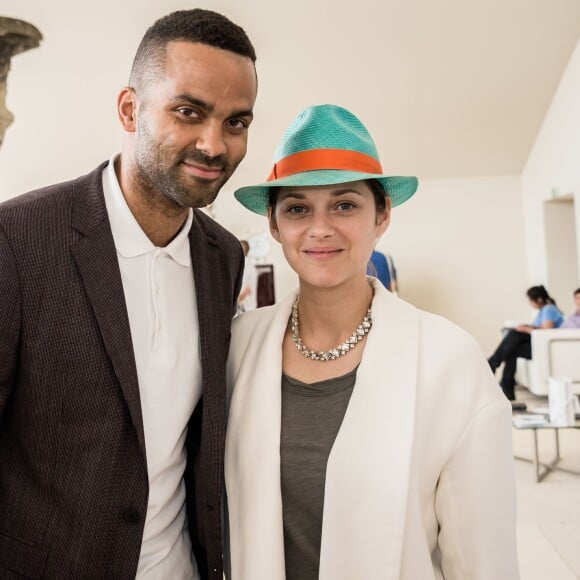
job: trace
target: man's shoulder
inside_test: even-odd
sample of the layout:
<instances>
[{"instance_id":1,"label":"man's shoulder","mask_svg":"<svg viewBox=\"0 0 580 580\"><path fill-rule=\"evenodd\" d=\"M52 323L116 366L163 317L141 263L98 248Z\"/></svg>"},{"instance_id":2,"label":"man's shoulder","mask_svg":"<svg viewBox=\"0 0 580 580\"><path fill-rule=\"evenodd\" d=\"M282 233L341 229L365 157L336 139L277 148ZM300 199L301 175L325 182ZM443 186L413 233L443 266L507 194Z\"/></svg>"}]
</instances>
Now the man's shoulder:
<instances>
[{"instance_id":1,"label":"man's shoulder","mask_svg":"<svg viewBox=\"0 0 580 580\"><path fill-rule=\"evenodd\" d=\"M16 217L32 217L36 215L45 216L47 211L53 212L58 212L59 208L69 208L75 191L78 187L95 180L95 175L102 170L103 164L96 169L85 175L72 179L39 188L16 196L6 201L0 203L0 218L3 221Z\"/></svg>"},{"instance_id":2,"label":"man's shoulder","mask_svg":"<svg viewBox=\"0 0 580 580\"><path fill-rule=\"evenodd\" d=\"M42 205L46 202L47 198L53 199L57 202L68 194L72 193L74 180L67 181L39 188L16 196L6 201L0 203L0 214L7 214L12 212L29 211L34 211L37 207Z\"/></svg>"}]
</instances>

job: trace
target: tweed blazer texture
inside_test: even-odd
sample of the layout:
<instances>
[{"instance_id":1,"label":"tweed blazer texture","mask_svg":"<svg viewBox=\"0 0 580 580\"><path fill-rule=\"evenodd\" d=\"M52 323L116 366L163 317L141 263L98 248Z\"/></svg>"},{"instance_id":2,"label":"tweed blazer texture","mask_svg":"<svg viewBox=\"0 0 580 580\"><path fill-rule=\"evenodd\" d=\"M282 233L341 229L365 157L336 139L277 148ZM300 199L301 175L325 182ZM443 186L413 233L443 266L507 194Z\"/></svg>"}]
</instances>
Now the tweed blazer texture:
<instances>
[{"instance_id":1,"label":"tweed blazer texture","mask_svg":"<svg viewBox=\"0 0 580 580\"><path fill-rule=\"evenodd\" d=\"M34 191L0 205L0 579L130 579L136 574L148 498L147 467L137 374L121 277L102 189L102 166L77 180ZM189 236L199 317L203 389L202 398L191 419L186 443L188 458L185 476L190 537L203 578L222 578L220 505L222 490L225 429L225 369L232 317L241 282L243 255L237 239L197 209Z\"/></svg>"}]
</instances>

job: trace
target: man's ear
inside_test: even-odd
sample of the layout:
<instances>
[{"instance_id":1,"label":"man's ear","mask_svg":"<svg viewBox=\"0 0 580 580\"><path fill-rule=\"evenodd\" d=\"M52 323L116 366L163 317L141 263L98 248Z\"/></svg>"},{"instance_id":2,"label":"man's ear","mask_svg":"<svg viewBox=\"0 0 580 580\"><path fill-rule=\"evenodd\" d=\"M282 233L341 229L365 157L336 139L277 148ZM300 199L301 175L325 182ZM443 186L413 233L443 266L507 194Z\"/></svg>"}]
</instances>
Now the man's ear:
<instances>
[{"instance_id":1,"label":"man's ear","mask_svg":"<svg viewBox=\"0 0 580 580\"><path fill-rule=\"evenodd\" d=\"M270 232L273 238L280 243L280 236L275 217L271 207L269 207L267 215L269 226Z\"/></svg>"},{"instance_id":2,"label":"man's ear","mask_svg":"<svg viewBox=\"0 0 580 580\"><path fill-rule=\"evenodd\" d=\"M117 111L119 119L123 128L127 132L135 132L136 128L137 108L137 97L134 90L130 87L124 87L119 94L117 100Z\"/></svg>"}]
</instances>

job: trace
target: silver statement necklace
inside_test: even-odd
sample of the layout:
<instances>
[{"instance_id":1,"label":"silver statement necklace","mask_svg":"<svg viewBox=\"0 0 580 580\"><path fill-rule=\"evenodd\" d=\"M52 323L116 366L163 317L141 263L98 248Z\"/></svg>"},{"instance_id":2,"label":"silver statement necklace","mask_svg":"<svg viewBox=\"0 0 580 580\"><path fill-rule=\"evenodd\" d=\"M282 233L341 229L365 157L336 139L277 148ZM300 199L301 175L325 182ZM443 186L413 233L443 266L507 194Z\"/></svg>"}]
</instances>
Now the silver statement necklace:
<instances>
[{"instance_id":1,"label":"silver statement necklace","mask_svg":"<svg viewBox=\"0 0 580 580\"><path fill-rule=\"evenodd\" d=\"M292 339L298 351L305 357L312 360L323 361L335 360L345 355L357 345L365 336L370 330L372 326L371 309L368 309L362 321L354 332L346 341L335 348L328 351L314 351L303 343L299 335L299 320L298 313L299 295L293 304L291 316L291 325Z\"/></svg>"}]
</instances>

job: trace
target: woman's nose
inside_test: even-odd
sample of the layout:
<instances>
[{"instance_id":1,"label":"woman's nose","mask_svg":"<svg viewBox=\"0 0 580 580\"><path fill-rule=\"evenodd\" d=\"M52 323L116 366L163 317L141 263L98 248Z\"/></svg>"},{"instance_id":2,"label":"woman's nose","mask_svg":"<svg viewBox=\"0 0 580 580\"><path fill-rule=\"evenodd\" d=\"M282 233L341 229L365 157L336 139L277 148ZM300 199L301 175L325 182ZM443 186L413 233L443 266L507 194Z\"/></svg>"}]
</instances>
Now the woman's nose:
<instances>
[{"instance_id":1,"label":"woman's nose","mask_svg":"<svg viewBox=\"0 0 580 580\"><path fill-rule=\"evenodd\" d=\"M314 238L326 238L334 234L334 227L331 219L326 212L321 211L313 213L309 229L309 235Z\"/></svg>"}]
</instances>

